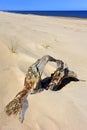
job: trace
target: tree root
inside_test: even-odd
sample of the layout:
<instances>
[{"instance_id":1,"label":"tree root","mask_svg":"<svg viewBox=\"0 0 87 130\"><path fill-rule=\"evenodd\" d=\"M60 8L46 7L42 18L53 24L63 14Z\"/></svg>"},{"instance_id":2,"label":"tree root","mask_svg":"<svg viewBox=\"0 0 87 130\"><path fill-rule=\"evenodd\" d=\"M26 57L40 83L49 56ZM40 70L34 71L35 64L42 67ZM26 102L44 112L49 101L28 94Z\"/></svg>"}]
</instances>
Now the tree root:
<instances>
[{"instance_id":1,"label":"tree root","mask_svg":"<svg viewBox=\"0 0 87 130\"><path fill-rule=\"evenodd\" d=\"M30 66L26 74L24 82L24 89L17 94L14 99L7 104L5 108L5 111L7 114L9 116L13 114L14 115L19 113L19 119L22 123L23 122L25 113L28 106L28 103L27 98L28 94L36 93L37 91L42 89L43 88L41 84L41 77L43 72L46 65L49 61L51 62L55 62L57 64L57 68L55 72L51 75L51 79L49 85L48 84L47 88L53 90L60 85L63 80L64 79L68 77L78 78L77 77L77 76L74 72L69 70L67 66L63 61L59 60L56 59L48 55L43 56L40 60L39 58L32 66Z\"/></svg>"}]
</instances>

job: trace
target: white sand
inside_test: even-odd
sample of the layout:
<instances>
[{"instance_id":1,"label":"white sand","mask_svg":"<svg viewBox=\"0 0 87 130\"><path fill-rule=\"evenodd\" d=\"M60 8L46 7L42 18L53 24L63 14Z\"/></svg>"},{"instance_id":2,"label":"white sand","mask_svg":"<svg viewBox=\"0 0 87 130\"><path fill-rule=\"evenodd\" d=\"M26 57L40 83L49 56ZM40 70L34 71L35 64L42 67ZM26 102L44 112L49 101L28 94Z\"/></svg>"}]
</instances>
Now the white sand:
<instances>
[{"instance_id":1,"label":"white sand","mask_svg":"<svg viewBox=\"0 0 87 130\"><path fill-rule=\"evenodd\" d=\"M0 12L0 130L87 130L87 82L72 82L67 85L59 91L54 92L49 90L47 92L46 90L40 93L34 95L30 95L28 98L29 103L29 107L26 113L24 123L22 124L19 122L18 117L14 116L8 117L4 112L4 108L7 103L14 98L18 91L20 91L23 87L24 80L25 74L29 66L37 60L35 59L41 58L43 55L48 54L58 59L60 59L67 63L71 70L75 71L80 79L84 79L87 80L87 19L62 18L58 18L41 16L27 15L12 14L8 13ZM48 64L43 75L44 78L51 73L55 69L54 65ZM13 46L15 53L11 52Z\"/></svg>"}]
</instances>

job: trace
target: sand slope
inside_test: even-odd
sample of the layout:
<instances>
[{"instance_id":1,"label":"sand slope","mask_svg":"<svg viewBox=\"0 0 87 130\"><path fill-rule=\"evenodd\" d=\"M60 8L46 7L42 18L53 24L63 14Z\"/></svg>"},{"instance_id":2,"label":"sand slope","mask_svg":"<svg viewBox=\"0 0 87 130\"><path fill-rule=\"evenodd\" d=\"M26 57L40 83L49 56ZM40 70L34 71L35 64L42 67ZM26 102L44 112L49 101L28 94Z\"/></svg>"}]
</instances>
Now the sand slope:
<instances>
[{"instance_id":1,"label":"sand slope","mask_svg":"<svg viewBox=\"0 0 87 130\"><path fill-rule=\"evenodd\" d=\"M29 66L33 63L39 58L46 54L52 55L54 57L62 60L67 63L71 70L75 71L80 79L84 79L87 80L87 20L66 18L61 18L47 17L28 15L22 15L6 13L0 12L0 130L87 130L87 82L72 82L67 85L61 90L56 92L50 91L44 91L40 93L33 95L28 96L29 103L29 107L26 113L24 123L22 124L19 122L18 117L14 116L8 117L4 112L4 107L16 94L19 91L23 88L23 85L25 74ZM51 73L55 68L55 64L48 64L45 69L43 76L44 78ZM13 50L16 53L12 53Z\"/></svg>"}]
</instances>

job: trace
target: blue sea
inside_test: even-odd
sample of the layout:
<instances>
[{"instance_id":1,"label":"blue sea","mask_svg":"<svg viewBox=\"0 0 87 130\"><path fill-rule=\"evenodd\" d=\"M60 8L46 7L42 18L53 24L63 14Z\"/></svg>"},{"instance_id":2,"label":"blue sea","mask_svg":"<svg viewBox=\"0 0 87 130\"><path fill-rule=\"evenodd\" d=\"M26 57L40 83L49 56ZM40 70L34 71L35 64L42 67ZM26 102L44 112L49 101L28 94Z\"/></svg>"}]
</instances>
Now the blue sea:
<instances>
[{"instance_id":1,"label":"blue sea","mask_svg":"<svg viewBox=\"0 0 87 130\"><path fill-rule=\"evenodd\" d=\"M39 15L44 16L49 16L62 17L70 17L83 18L87 18L87 11L7 11L5 12L15 13L28 15L29 14Z\"/></svg>"}]
</instances>

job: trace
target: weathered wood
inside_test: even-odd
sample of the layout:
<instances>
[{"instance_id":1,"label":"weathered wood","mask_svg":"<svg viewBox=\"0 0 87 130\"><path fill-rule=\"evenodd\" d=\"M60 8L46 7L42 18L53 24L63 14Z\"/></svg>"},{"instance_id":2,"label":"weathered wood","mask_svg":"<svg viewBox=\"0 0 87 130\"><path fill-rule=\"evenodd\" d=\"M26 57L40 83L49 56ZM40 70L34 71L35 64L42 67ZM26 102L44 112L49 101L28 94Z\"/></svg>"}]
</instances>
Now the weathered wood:
<instances>
[{"instance_id":1,"label":"weathered wood","mask_svg":"<svg viewBox=\"0 0 87 130\"><path fill-rule=\"evenodd\" d=\"M75 72L71 71L67 68L62 69L60 70L61 71L57 70L52 74L52 79L48 87L48 89L54 90L58 90L58 87L60 87L60 85L64 79L68 78L72 78L76 80L74 81L78 81L77 76Z\"/></svg>"},{"instance_id":2,"label":"weathered wood","mask_svg":"<svg viewBox=\"0 0 87 130\"><path fill-rule=\"evenodd\" d=\"M18 114L19 112L19 118L22 123L24 118L24 112L27 110L24 108L28 108L24 106L28 106L27 97L30 92L30 94L33 93L37 92L38 88L39 89L38 87L41 81L41 76L44 70L45 65L46 67L47 62L51 61L53 62L57 62L55 61L57 60L52 57L48 55L46 55L44 56L40 59L39 59L31 66L29 68L26 74L24 82L24 86L23 90L18 93L11 102L10 102L6 105L5 110L8 116L9 115L14 114Z\"/></svg>"},{"instance_id":3,"label":"weathered wood","mask_svg":"<svg viewBox=\"0 0 87 130\"><path fill-rule=\"evenodd\" d=\"M30 66L26 74L24 82L24 86L23 90L18 93L11 102L10 102L6 105L5 110L7 114L8 115L10 116L12 114L19 114L19 119L22 123L24 119L24 115L28 107L28 103L27 98L28 94L36 93L36 92L42 88L41 81L41 76L47 63L50 61L51 62L55 62L57 64L57 68L55 72L53 73L51 78L52 78L51 82L48 87L49 88L52 90L55 86L55 85L59 85L64 78L68 76L75 76L74 74L69 71L67 66L64 62L60 60L56 60L56 59L48 55L43 56L40 60L39 58L32 66Z\"/></svg>"}]
</instances>

